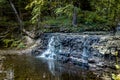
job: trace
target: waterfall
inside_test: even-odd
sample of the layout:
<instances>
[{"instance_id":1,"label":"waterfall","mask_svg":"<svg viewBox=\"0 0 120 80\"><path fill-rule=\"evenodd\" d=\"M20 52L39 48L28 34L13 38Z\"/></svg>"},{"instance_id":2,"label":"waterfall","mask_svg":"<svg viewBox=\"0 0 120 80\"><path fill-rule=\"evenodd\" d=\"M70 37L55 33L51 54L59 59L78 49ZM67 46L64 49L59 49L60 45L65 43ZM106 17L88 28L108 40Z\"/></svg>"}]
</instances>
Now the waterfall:
<instances>
[{"instance_id":1,"label":"waterfall","mask_svg":"<svg viewBox=\"0 0 120 80\"><path fill-rule=\"evenodd\" d=\"M82 59L82 66L83 68L88 67L88 63L89 51L89 47L90 49L89 45L90 47L89 39L85 39L83 43L83 51L81 59Z\"/></svg>"},{"instance_id":2,"label":"waterfall","mask_svg":"<svg viewBox=\"0 0 120 80\"><path fill-rule=\"evenodd\" d=\"M56 74L55 68L55 64L53 60L48 60L47 64L48 62L48 67L51 73L55 76Z\"/></svg>"},{"instance_id":3,"label":"waterfall","mask_svg":"<svg viewBox=\"0 0 120 80\"><path fill-rule=\"evenodd\" d=\"M56 55L54 51L55 51L55 47L54 44L55 46L54 39L56 37L52 36L49 41L47 49L42 55L39 56L45 58L47 57L49 59L53 59L55 55Z\"/></svg>"},{"instance_id":4,"label":"waterfall","mask_svg":"<svg viewBox=\"0 0 120 80\"><path fill-rule=\"evenodd\" d=\"M88 53L86 48L83 48L82 59L82 63L88 63Z\"/></svg>"},{"instance_id":5,"label":"waterfall","mask_svg":"<svg viewBox=\"0 0 120 80\"><path fill-rule=\"evenodd\" d=\"M95 63L100 61L98 54L99 54L99 50L96 50L98 49L93 46L98 45L99 45L99 39L101 38L94 36L88 36L84 35L83 37L83 35L77 36L70 36L72 35L68 36L54 35L55 36L51 36L48 41L47 49L40 55L37 57L41 57L45 59L51 59L63 62L64 63L71 62L80 66L87 69L89 68L89 63L91 66L91 63ZM51 65L54 65L51 63L49 63L51 69L53 69L54 66L51 67Z\"/></svg>"},{"instance_id":6,"label":"waterfall","mask_svg":"<svg viewBox=\"0 0 120 80\"><path fill-rule=\"evenodd\" d=\"M48 42L47 50L43 53L41 53L43 54L38 57L40 57L50 59L55 59L57 52L58 54L61 50L61 45L59 41L59 38L56 36L52 36Z\"/></svg>"}]
</instances>

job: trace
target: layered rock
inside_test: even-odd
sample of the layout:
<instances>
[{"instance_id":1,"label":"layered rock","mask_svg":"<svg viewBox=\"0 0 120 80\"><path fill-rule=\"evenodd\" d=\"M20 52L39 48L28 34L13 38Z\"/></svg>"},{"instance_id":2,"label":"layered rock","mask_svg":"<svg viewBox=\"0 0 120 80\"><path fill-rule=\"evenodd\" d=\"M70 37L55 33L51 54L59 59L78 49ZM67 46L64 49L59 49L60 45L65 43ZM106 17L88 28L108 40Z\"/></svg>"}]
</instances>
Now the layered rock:
<instances>
[{"instance_id":1,"label":"layered rock","mask_svg":"<svg viewBox=\"0 0 120 80\"><path fill-rule=\"evenodd\" d=\"M71 63L75 65L78 65L82 67L94 69L95 68L101 69L99 68L107 67L106 60L111 60L109 61L115 60L115 52L120 50L120 36L101 35L83 35L77 34L71 33L73 34L68 33L64 34L59 33L55 33L53 34L45 34L45 36L42 36L41 41L42 45L39 46L34 49L32 53L35 54L39 55L43 53L41 52L45 52L46 49L47 51L47 44L49 44L50 40L51 37L54 36L54 46L52 43L52 47L53 45L55 49L54 53L56 54L54 58L55 59L63 63ZM119 56L120 54L116 55Z\"/></svg>"}]
</instances>

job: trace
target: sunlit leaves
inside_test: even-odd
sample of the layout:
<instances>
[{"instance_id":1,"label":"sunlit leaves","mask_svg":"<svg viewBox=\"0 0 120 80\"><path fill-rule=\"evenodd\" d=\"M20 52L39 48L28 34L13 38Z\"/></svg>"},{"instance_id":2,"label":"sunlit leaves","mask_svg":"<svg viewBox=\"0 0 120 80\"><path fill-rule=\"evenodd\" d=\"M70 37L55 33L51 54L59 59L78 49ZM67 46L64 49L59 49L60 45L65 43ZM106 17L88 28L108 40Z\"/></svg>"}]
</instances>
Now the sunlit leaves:
<instances>
[{"instance_id":1,"label":"sunlit leaves","mask_svg":"<svg viewBox=\"0 0 120 80\"><path fill-rule=\"evenodd\" d=\"M33 1L29 3L26 7L26 9L31 8L37 5L37 6L40 5L40 6L44 5L44 0L33 0Z\"/></svg>"},{"instance_id":2,"label":"sunlit leaves","mask_svg":"<svg viewBox=\"0 0 120 80\"><path fill-rule=\"evenodd\" d=\"M56 14L65 14L70 17L74 14L73 13L74 7L78 13L80 10L80 8L75 7L71 4L69 4L64 7L57 8L55 11Z\"/></svg>"},{"instance_id":3,"label":"sunlit leaves","mask_svg":"<svg viewBox=\"0 0 120 80\"><path fill-rule=\"evenodd\" d=\"M32 12L33 18L32 16L31 22L34 23L36 22L38 18L41 14L42 7L44 6L45 2L45 0L33 0L33 1L29 3L26 7L26 9L32 8Z\"/></svg>"},{"instance_id":4,"label":"sunlit leaves","mask_svg":"<svg viewBox=\"0 0 120 80\"><path fill-rule=\"evenodd\" d=\"M64 7L57 8L55 12L57 14L61 14L61 13L65 14L69 16L72 16L72 14L74 6L70 4L68 5L67 5Z\"/></svg>"},{"instance_id":5,"label":"sunlit leaves","mask_svg":"<svg viewBox=\"0 0 120 80\"><path fill-rule=\"evenodd\" d=\"M116 80L120 80L120 74L117 75L113 74L112 75L112 79Z\"/></svg>"},{"instance_id":6,"label":"sunlit leaves","mask_svg":"<svg viewBox=\"0 0 120 80\"><path fill-rule=\"evenodd\" d=\"M117 70L120 69L120 67L117 63L115 66L115 67Z\"/></svg>"}]
</instances>

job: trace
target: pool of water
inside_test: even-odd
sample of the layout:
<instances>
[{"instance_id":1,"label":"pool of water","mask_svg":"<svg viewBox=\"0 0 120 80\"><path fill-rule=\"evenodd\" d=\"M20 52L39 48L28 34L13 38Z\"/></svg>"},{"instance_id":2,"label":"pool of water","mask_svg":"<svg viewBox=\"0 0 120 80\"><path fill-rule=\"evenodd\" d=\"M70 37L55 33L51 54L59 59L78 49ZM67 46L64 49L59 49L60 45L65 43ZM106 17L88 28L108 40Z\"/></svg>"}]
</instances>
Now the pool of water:
<instances>
[{"instance_id":1,"label":"pool of water","mask_svg":"<svg viewBox=\"0 0 120 80\"><path fill-rule=\"evenodd\" d=\"M7 55L8 56L4 56L2 60L0 60L0 80L101 80L101 79L96 77L96 75L95 75L91 72L87 70L82 69L76 66L76 67L70 64L64 64L51 60L47 60L39 58L29 56L25 56Z\"/></svg>"}]
</instances>

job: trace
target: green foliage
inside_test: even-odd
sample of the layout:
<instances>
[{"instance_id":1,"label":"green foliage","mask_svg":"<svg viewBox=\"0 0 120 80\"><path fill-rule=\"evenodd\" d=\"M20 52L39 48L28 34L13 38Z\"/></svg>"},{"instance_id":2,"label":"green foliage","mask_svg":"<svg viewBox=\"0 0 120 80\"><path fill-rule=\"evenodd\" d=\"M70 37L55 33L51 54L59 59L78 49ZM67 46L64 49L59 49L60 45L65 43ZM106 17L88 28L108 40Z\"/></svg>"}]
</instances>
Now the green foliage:
<instances>
[{"instance_id":1,"label":"green foliage","mask_svg":"<svg viewBox=\"0 0 120 80\"><path fill-rule=\"evenodd\" d=\"M120 67L117 63L115 66L118 71L120 68Z\"/></svg>"},{"instance_id":2,"label":"green foliage","mask_svg":"<svg viewBox=\"0 0 120 80\"><path fill-rule=\"evenodd\" d=\"M0 4L2 5L2 4L6 3L6 0L0 0Z\"/></svg>"},{"instance_id":3,"label":"green foliage","mask_svg":"<svg viewBox=\"0 0 120 80\"><path fill-rule=\"evenodd\" d=\"M33 30L33 26L34 28L38 28L34 30L39 30L42 32L72 32L91 31L109 31L116 27L116 26L120 21L120 0L78 0L70 0L72 1L64 0L18 0L20 1L11 0L15 6L20 17L24 24L24 28L26 29L29 27L31 28L27 31L29 31ZM6 34L5 34L1 36L5 36L2 40L5 39L9 39L3 41L5 47L10 47L10 43L11 45L11 47L16 47L21 42L14 40L13 41L11 36L16 35L14 34L19 35L19 29L18 24L19 24L13 11L11 8L8 0L0 0L0 27L2 27L2 29L0 29L1 33L6 31L6 29L9 33L9 34L6 38L6 36ZM77 25L76 27L72 26L72 22L73 14L76 10ZM15 36L15 38L18 38L20 36ZM16 30L18 30L17 32L12 32ZM89 4L89 7L85 7L88 6ZM15 28L14 30L12 29ZM8 28L5 28L6 27Z\"/></svg>"},{"instance_id":4,"label":"green foliage","mask_svg":"<svg viewBox=\"0 0 120 80\"><path fill-rule=\"evenodd\" d=\"M116 65L115 66L116 70L120 70L120 65L118 63L118 51L115 52L116 60ZM116 80L120 80L120 74L115 75L117 74L112 74L112 79Z\"/></svg>"},{"instance_id":5,"label":"green foliage","mask_svg":"<svg viewBox=\"0 0 120 80\"><path fill-rule=\"evenodd\" d=\"M54 18L48 17L47 16L43 22L41 22L41 26L43 27L40 27L40 30L43 32L60 32L67 28L68 31L69 28L68 27L72 26L71 25L71 19L65 16L61 16L61 17Z\"/></svg>"},{"instance_id":6,"label":"green foliage","mask_svg":"<svg viewBox=\"0 0 120 80\"><path fill-rule=\"evenodd\" d=\"M95 9L95 12L101 16L102 17L106 18L108 22L109 21L112 21L112 23L116 22L116 25L118 23L119 19L120 15L119 17L120 11L120 7L119 9L120 5L120 1L118 0L97 0L99 1L92 0L91 3L92 7L93 5ZM95 5L94 6L94 4L95 4Z\"/></svg>"},{"instance_id":7,"label":"green foliage","mask_svg":"<svg viewBox=\"0 0 120 80\"><path fill-rule=\"evenodd\" d=\"M70 17L73 15L73 9L75 8L78 14L79 11L80 13L80 8L74 7L74 5L70 4L66 5L65 7L61 7L56 9L55 12L57 15L62 14L64 14Z\"/></svg>"},{"instance_id":8,"label":"green foliage","mask_svg":"<svg viewBox=\"0 0 120 80\"><path fill-rule=\"evenodd\" d=\"M16 47L20 44L21 40L16 40L18 41L13 41L11 45L11 47Z\"/></svg>"},{"instance_id":9,"label":"green foliage","mask_svg":"<svg viewBox=\"0 0 120 80\"><path fill-rule=\"evenodd\" d=\"M75 32L90 31L102 31L100 30L106 31L110 30L110 26L109 28L108 25L101 23L103 22L100 23L92 21L93 22L89 22L85 21L87 22L83 21L86 22L81 24L80 22L77 27L73 27L71 23L71 19L65 16L61 16L59 17L54 18L48 17L47 16L43 22L41 22L41 25L40 30L43 32L65 32L63 31L68 32Z\"/></svg>"},{"instance_id":10,"label":"green foliage","mask_svg":"<svg viewBox=\"0 0 120 80\"><path fill-rule=\"evenodd\" d=\"M115 51L115 55L117 58L118 54L118 51Z\"/></svg>"},{"instance_id":11,"label":"green foliage","mask_svg":"<svg viewBox=\"0 0 120 80\"><path fill-rule=\"evenodd\" d=\"M112 79L116 80L120 80L120 74L112 74ZM117 63L115 66L117 70L120 70L120 67Z\"/></svg>"},{"instance_id":12,"label":"green foliage","mask_svg":"<svg viewBox=\"0 0 120 80\"><path fill-rule=\"evenodd\" d=\"M20 42L17 47L17 49L21 49L26 47L24 43L22 42Z\"/></svg>"},{"instance_id":13,"label":"green foliage","mask_svg":"<svg viewBox=\"0 0 120 80\"><path fill-rule=\"evenodd\" d=\"M18 23L12 21L6 22L7 20L3 21L0 21L0 26L8 26L9 24L10 27L14 26L18 26Z\"/></svg>"},{"instance_id":14,"label":"green foliage","mask_svg":"<svg viewBox=\"0 0 120 80\"><path fill-rule=\"evenodd\" d=\"M112 75L112 79L116 80L120 80L120 74L117 75L113 74Z\"/></svg>"},{"instance_id":15,"label":"green foliage","mask_svg":"<svg viewBox=\"0 0 120 80\"><path fill-rule=\"evenodd\" d=\"M30 0L30 3L26 6L26 9L29 9L29 8L33 10L31 12L32 13L32 19L31 20L33 23L35 23L37 22L41 24L46 24L46 25L57 25L58 24L58 25L63 25L62 27L63 27L65 22L63 21L63 23L61 23L61 21L55 21L55 19L54 19L56 17L57 18L58 17L66 16L70 18L70 20L72 20L73 12L74 12L74 8L77 12L78 25L80 25L83 24L84 25L85 24L85 26L87 26L88 25L88 27L85 27L85 29L84 30L86 30L86 28L87 28L87 30L91 29L91 30L104 30L105 31L113 29L113 27L115 27L119 21L119 18L120 18L119 14L120 14L120 1L119 0L98 0L96 1L96 0L87 1L87 2L83 1L80 0L80 1L76 0L70 2L66 0L64 1L60 0L59 1L51 1L51 0L50 1L49 0L32 0L32 1ZM46 16L46 14L49 14L51 16L51 19L50 20L47 20L47 19L43 19L45 15ZM90 5L88 10L86 9L84 10L84 8L86 8L87 5ZM42 23L41 22L39 22L39 18L42 19L43 21ZM70 23L69 24L71 24L72 23L72 21L70 21ZM84 5L85 3L87 4L87 5ZM67 22L66 24L68 24ZM79 4L76 4L79 3ZM84 3L84 4L81 3Z\"/></svg>"},{"instance_id":16,"label":"green foliage","mask_svg":"<svg viewBox=\"0 0 120 80\"><path fill-rule=\"evenodd\" d=\"M9 48L7 47L12 48L17 48L18 49L25 48L25 44L20 40L8 39L4 39L3 42L5 48Z\"/></svg>"},{"instance_id":17,"label":"green foliage","mask_svg":"<svg viewBox=\"0 0 120 80\"><path fill-rule=\"evenodd\" d=\"M34 0L30 2L26 7L26 9L32 8L32 14L33 16L31 20L32 23L36 23L41 14L43 8L46 3L46 0Z\"/></svg>"},{"instance_id":18,"label":"green foliage","mask_svg":"<svg viewBox=\"0 0 120 80\"><path fill-rule=\"evenodd\" d=\"M103 15L103 17L96 13L97 12L86 11L86 13L85 11L83 15L84 19L83 17L85 23L87 24L92 23L103 23L107 22L107 21Z\"/></svg>"},{"instance_id":19,"label":"green foliage","mask_svg":"<svg viewBox=\"0 0 120 80\"><path fill-rule=\"evenodd\" d=\"M43 25L47 25L52 26L52 25L57 26L61 26L66 25L66 26L70 24L71 24L71 22L70 18L69 18L65 16L61 16L61 17L54 18L48 17L46 17L46 20L42 22Z\"/></svg>"},{"instance_id":20,"label":"green foliage","mask_svg":"<svg viewBox=\"0 0 120 80\"><path fill-rule=\"evenodd\" d=\"M15 40L11 39L4 39L3 42L5 44L4 47L6 47L6 48L10 46L10 44Z\"/></svg>"}]
</instances>

